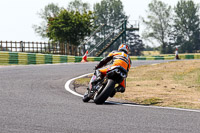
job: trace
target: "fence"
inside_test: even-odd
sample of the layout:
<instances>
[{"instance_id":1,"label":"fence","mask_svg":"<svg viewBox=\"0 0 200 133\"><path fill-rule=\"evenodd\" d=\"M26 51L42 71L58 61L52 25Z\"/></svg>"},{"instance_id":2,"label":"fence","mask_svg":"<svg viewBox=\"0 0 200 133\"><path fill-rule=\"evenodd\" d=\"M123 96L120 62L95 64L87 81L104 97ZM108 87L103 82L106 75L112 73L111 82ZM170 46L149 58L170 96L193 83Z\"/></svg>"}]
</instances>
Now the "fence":
<instances>
[{"instance_id":1,"label":"fence","mask_svg":"<svg viewBox=\"0 0 200 133\"><path fill-rule=\"evenodd\" d=\"M43 42L26 42L22 41L18 42L6 41L0 41L0 51L20 52L35 53L52 54L69 55L81 55L82 52L80 47L78 48L75 46L67 44L61 43L53 43L47 42L49 43Z\"/></svg>"}]
</instances>

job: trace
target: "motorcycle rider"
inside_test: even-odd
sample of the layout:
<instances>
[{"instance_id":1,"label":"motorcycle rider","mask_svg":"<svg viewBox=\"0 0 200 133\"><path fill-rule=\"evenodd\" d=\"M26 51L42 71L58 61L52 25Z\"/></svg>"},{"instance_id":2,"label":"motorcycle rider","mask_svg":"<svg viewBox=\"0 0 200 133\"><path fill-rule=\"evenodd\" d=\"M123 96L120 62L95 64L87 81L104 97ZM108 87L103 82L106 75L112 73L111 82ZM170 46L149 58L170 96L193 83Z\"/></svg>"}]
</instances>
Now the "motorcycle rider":
<instances>
[{"instance_id":1,"label":"motorcycle rider","mask_svg":"<svg viewBox=\"0 0 200 133\"><path fill-rule=\"evenodd\" d=\"M108 54L108 56L104 58L95 66L95 71L96 69L95 73L97 77L96 82L97 82L102 79L103 79L104 76L106 76L108 70L112 69L112 67L119 66L123 67L128 72L131 66L131 60L128 54L129 50L129 49L128 45L124 44L121 44L118 49L118 51L112 51L112 52ZM115 88L115 91L114 91L112 96L111 97L117 92L121 92L121 93L125 92L126 83L125 78L120 84L119 86ZM112 61L112 65L110 65L110 66L106 68L101 68L104 66L109 62ZM102 69L99 69L100 68Z\"/></svg>"}]
</instances>

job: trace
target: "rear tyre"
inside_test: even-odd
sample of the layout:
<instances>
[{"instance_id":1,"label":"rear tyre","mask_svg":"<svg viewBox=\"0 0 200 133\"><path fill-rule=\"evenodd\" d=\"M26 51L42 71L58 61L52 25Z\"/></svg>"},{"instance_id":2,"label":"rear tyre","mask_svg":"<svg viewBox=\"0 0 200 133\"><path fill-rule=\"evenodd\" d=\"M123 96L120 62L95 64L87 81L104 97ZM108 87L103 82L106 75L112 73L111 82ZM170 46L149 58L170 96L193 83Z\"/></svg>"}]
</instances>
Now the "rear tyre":
<instances>
[{"instance_id":1,"label":"rear tyre","mask_svg":"<svg viewBox=\"0 0 200 133\"><path fill-rule=\"evenodd\" d=\"M94 98L94 102L97 104L103 104L111 94L115 86L115 81L114 81L111 79L109 79L104 89L98 94L96 94L96 96Z\"/></svg>"}]
</instances>

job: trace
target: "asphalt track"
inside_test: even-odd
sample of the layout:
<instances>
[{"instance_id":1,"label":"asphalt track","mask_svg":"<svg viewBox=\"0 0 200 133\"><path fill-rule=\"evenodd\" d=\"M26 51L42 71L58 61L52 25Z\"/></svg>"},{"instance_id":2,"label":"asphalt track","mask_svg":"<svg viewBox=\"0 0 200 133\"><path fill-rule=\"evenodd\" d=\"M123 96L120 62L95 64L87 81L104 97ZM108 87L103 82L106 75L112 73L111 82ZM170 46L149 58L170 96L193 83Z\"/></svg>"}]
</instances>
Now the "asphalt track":
<instances>
[{"instance_id":1,"label":"asphalt track","mask_svg":"<svg viewBox=\"0 0 200 133\"><path fill-rule=\"evenodd\" d=\"M103 105L96 105L92 102L88 103L83 103L80 97L76 96L65 90L65 83L71 79L84 74L93 72L93 69L96 63L73 63L69 64L49 65L9 66L11 67L0 67L0 133L200 133L200 112L197 111L169 109L165 108L153 108L146 106L133 106L126 106L119 104L108 103ZM165 61L134 61L133 66L148 64L160 63Z\"/></svg>"}]
</instances>

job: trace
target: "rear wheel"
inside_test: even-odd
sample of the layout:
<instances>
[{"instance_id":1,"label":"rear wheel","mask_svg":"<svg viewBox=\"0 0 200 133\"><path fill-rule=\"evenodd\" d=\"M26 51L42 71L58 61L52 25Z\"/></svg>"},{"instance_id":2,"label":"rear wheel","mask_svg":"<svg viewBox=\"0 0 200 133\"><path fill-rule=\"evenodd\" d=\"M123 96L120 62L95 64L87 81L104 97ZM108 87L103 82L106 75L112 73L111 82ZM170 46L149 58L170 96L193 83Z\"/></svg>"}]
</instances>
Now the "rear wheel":
<instances>
[{"instance_id":1,"label":"rear wheel","mask_svg":"<svg viewBox=\"0 0 200 133\"><path fill-rule=\"evenodd\" d=\"M105 102L112 92L115 86L115 81L114 81L111 79L109 79L106 85L102 91L96 94L94 98L94 102L97 104L103 104Z\"/></svg>"}]
</instances>

